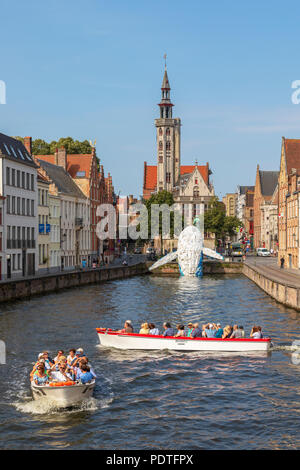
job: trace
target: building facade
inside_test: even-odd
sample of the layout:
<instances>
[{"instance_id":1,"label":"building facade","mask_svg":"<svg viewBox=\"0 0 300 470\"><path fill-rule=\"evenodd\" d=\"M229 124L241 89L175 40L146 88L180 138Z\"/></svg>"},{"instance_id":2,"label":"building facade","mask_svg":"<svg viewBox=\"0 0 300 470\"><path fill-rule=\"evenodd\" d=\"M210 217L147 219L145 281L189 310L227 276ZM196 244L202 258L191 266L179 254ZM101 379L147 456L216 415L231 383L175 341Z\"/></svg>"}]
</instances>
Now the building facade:
<instances>
[{"instance_id":1,"label":"building facade","mask_svg":"<svg viewBox=\"0 0 300 470\"><path fill-rule=\"evenodd\" d=\"M237 211L237 194L235 193L227 193L222 199L223 204L224 202L225 208L226 216L232 217L236 217Z\"/></svg>"},{"instance_id":2,"label":"building facade","mask_svg":"<svg viewBox=\"0 0 300 470\"><path fill-rule=\"evenodd\" d=\"M37 232L38 223L37 204L38 195L37 190L37 167L30 154L20 141L0 133L0 195L5 198L4 210L2 215L3 229L2 249L5 254L5 260L2 265L2 269L3 277L8 278L18 277L30 275L34 275L38 269Z\"/></svg>"},{"instance_id":3,"label":"building facade","mask_svg":"<svg viewBox=\"0 0 300 470\"><path fill-rule=\"evenodd\" d=\"M37 180L38 190L38 253L39 261L38 268L40 273L42 273L49 270L50 264L49 254L50 234L51 229L50 222L49 194L49 182L47 178L41 174L42 173L38 170Z\"/></svg>"},{"instance_id":4,"label":"building facade","mask_svg":"<svg viewBox=\"0 0 300 470\"><path fill-rule=\"evenodd\" d=\"M90 245L91 241L90 234L90 206L89 201L76 184L66 170L66 160L58 161L56 165L39 159L35 160L40 166L40 171L49 179L50 185L49 190L50 194L60 198L61 215L60 216L60 228L61 262L60 260L61 269L71 269L82 264L86 264L91 254L91 250Z\"/></svg>"},{"instance_id":5,"label":"building facade","mask_svg":"<svg viewBox=\"0 0 300 470\"><path fill-rule=\"evenodd\" d=\"M259 169L259 165L257 165L256 182L254 192L254 248L264 247L266 240L268 234L265 232L269 231L265 229L265 210L263 209L267 204L271 204L272 198L274 201L274 195L278 182L279 171L263 171Z\"/></svg>"},{"instance_id":6,"label":"building facade","mask_svg":"<svg viewBox=\"0 0 300 470\"><path fill-rule=\"evenodd\" d=\"M299 211L300 169L300 140L296 139L287 139L283 137L282 139L280 168L278 190L278 203L279 207L278 216L278 233L279 243L278 264L284 259L284 267L300 269L299 242L299 226L300 222Z\"/></svg>"},{"instance_id":7,"label":"building facade","mask_svg":"<svg viewBox=\"0 0 300 470\"><path fill-rule=\"evenodd\" d=\"M60 222L61 214L61 201L60 197L53 194L49 193L49 212L50 228L49 255L49 263L51 271L58 271L61 266L61 242L60 238L61 230Z\"/></svg>"}]
</instances>

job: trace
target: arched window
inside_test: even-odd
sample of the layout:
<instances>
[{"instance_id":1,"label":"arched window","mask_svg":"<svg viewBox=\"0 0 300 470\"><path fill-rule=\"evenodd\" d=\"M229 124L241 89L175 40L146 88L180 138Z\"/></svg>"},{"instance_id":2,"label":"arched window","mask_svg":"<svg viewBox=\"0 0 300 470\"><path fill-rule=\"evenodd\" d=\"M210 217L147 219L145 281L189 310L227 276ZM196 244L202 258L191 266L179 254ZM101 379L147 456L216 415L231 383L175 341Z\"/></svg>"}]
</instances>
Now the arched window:
<instances>
[{"instance_id":1,"label":"arched window","mask_svg":"<svg viewBox=\"0 0 300 470\"><path fill-rule=\"evenodd\" d=\"M162 136L163 132L161 127L159 130L159 136Z\"/></svg>"},{"instance_id":2,"label":"arched window","mask_svg":"<svg viewBox=\"0 0 300 470\"><path fill-rule=\"evenodd\" d=\"M166 135L169 136L170 136L170 128L167 128L166 131Z\"/></svg>"},{"instance_id":3,"label":"arched window","mask_svg":"<svg viewBox=\"0 0 300 470\"><path fill-rule=\"evenodd\" d=\"M167 118L168 120L169 116L169 109L167 106L165 109L165 118Z\"/></svg>"},{"instance_id":4,"label":"arched window","mask_svg":"<svg viewBox=\"0 0 300 470\"><path fill-rule=\"evenodd\" d=\"M199 187L197 186L196 185L193 189L193 197L199 197Z\"/></svg>"},{"instance_id":5,"label":"arched window","mask_svg":"<svg viewBox=\"0 0 300 470\"><path fill-rule=\"evenodd\" d=\"M159 150L163 150L163 142L161 141L159 141Z\"/></svg>"},{"instance_id":6,"label":"arched window","mask_svg":"<svg viewBox=\"0 0 300 470\"><path fill-rule=\"evenodd\" d=\"M166 144L166 150L170 150L171 146L171 142L169 141L167 141Z\"/></svg>"}]
</instances>

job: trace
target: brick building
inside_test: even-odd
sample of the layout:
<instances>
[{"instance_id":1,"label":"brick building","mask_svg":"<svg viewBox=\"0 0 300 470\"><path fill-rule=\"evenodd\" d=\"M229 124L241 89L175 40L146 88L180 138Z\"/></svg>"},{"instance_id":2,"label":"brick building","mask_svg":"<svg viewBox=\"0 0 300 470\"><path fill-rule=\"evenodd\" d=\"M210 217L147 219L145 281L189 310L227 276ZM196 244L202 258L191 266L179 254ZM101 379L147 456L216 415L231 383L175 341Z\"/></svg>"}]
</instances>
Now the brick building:
<instances>
[{"instance_id":1,"label":"brick building","mask_svg":"<svg viewBox=\"0 0 300 470\"><path fill-rule=\"evenodd\" d=\"M284 266L299 269L300 265L299 252L299 214L300 164L300 139L285 139L283 136L282 141L278 194L279 192L279 213L278 226L279 248L278 264L282 257L285 261Z\"/></svg>"},{"instance_id":2,"label":"brick building","mask_svg":"<svg viewBox=\"0 0 300 470\"><path fill-rule=\"evenodd\" d=\"M114 245L113 241L104 242L98 239L96 233L96 229L99 219L96 214L98 205L104 203L113 203L113 199L114 189L112 183L112 178L109 173L107 178L104 174L103 165L100 165L100 161L96 154L96 150L93 146L91 154L67 154L66 149L62 146L52 155L36 155L35 158L57 165L64 166L64 161L66 161L65 169L69 173L73 180L90 202L90 247L89 264L94 259L103 258L105 251L109 250L110 254L113 253ZM31 146L31 137L24 138L24 146Z\"/></svg>"},{"instance_id":3,"label":"brick building","mask_svg":"<svg viewBox=\"0 0 300 470\"><path fill-rule=\"evenodd\" d=\"M259 169L259 165L257 165L256 182L254 192L254 248L262 247L266 243L265 241L264 226L262 226L262 207L267 204L270 204L277 186L279 173L278 171L263 171Z\"/></svg>"}]
</instances>

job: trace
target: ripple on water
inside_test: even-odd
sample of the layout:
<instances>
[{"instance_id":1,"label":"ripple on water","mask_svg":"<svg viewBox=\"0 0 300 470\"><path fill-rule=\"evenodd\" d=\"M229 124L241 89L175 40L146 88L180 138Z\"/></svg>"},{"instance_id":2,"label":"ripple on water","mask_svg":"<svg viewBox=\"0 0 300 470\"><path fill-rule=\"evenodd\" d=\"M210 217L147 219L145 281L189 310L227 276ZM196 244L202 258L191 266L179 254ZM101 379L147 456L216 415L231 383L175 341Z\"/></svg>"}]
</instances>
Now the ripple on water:
<instances>
[{"instance_id":1,"label":"ripple on water","mask_svg":"<svg viewBox=\"0 0 300 470\"><path fill-rule=\"evenodd\" d=\"M154 449L188 449L299 448L300 442L296 419L299 415L299 366L292 362L292 355L299 352L292 344L294 340L300 340L300 314L277 304L247 279L240 276L207 277L202 279L172 278L158 278L143 276L49 295L2 307L0 318L0 337L5 340L7 347L7 366L0 367L0 417L1 421L0 436L3 448L67 449ZM274 351L265 354L245 353L216 353L157 351L122 351L99 347L95 328L101 326L119 328L128 317L132 320L136 329L146 320L154 322L160 327L164 321L170 320L175 323L220 321L222 325L237 323L242 324L248 334L253 324L260 324L274 343ZM70 409L57 409L53 404L31 398L28 374L40 350L48 349L53 355L60 348L80 347L84 348L99 378L94 397L81 405Z\"/></svg>"}]
</instances>

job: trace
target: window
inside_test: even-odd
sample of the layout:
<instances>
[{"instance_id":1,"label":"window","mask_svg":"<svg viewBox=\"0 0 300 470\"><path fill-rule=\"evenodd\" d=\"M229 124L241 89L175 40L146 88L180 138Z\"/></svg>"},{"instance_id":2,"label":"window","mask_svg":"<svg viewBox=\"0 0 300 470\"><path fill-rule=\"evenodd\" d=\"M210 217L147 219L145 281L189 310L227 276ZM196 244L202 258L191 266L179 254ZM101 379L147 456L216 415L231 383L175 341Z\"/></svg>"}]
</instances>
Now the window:
<instances>
[{"instance_id":1,"label":"window","mask_svg":"<svg viewBox=\"0 0 300 470\"><path fill-rule=\"evenodd\" d=\"M25 172L22 172L22 183L21 187L25 189Z\"/></svg>"},{"instance_id":2,"label":"window","mask_svg":"<svg viewBox=\"0 0 300 470\"><path fill-rule=\"evenodd\" d=\"M11 182L12 186L15 186L15 169L12 169L12 181Z\"/></svg>"},{"instance_id":3,"label":"window","mask_svg":"<svg viewBox=\"0 0 300 470\"><path fill-rule=\"evenodd\" d=\"M16 197L14 196L12 196L12 214L15 214L16 208Z\"/></svg>"},{"instance_id":4,"label":"window","mask_svg":"<svg viewBox=\"0 0 300 470\"><path fill-rule=\"evenodd\" d=\"M20 187L20 170L17 170L17 187Z\"/></svg>"},{"instance_id":5,"label":"window","mask_svg":"<svg viewBox=\"0 0 300 470\"><path fill-rule=\"evenodd\" d=\"M20 197L17 197L17 214L20 215L20 208L21 210L20 203Z\"/></svg>"},{"instance_id":6,"label":"window","mask_svg":"<svg viewBox=\"0 0 300 470\"><path fill-rule=\"evenodd\" d=\"M169 141L167 141L166 144L166 150L170 150L171 146L171 142Z\"/></svg>"},{"instance_id":7,"label":"window","mask_svg":"<svg viewBox=\"0 0 300 470\"><path fill-rule=\"evenodd\" d=\"M170 136L170 128L167 128L166 131L166 135L169 136Z\"/></svg>"},{"instance_id":8,"label":"window","mask_svg":"<svg viewBox=\"0 0 300 470\"><path fill-rule=\"evenodd\" d=\"M171 173L167 172L166 175L166 182L169 183L171 182Z\"/></svg>"},{"instance_id":9,"label":"window","mask_svg":"<svg viewBox=\"0 0 300 470\"><path fill-rule=\"evenodd\" d=\"M197 186L196 185L193 189L193 197L199 197L199 187Z\"/></svg>"},{"instance_id":10,"label":"window","mask_svg":"<svg viewBox=\"0 0 300 470\"><path fill-rule=\"evenodd\" d=\"M25 210L25 198L22 198L22 215L26 215Z\"/></svg>"},{"instance_id":11,"label":"window","mask_svg":"<svg viewBox=\"0 0 300 470\"><path fill-rule=\"evenodd\" d=\"M31 174L31 190L34 191L34 176L35 175Z\"/></svg>"},{"instance_id":12,"label":"window","mask_svg":"<svg viewBox=\"0 0 300 470\"><path fill-rule=\"evenodd\" d=\"M30 175L28 172L26 175L26 189L28 189L29 191L30 187L30 183L29 179Z\"/></svg>"},{"instance_id":13,"label":"window","mask_svg":"<svg viewBox=\"0 0 300 470\"><path fill-rule=\"evenodd\" d=\"M10 169L8 166L6 169L6 184L9 185L10 185Z\"/></svg>"},{"instance_id":14,"label":"window","mask_svg":"<svg viewBox=\"0 0 300 470\"><path fill-rule=\"evenodd\" d=\"M161 127L159 130L159 136L162 136L163 132Z\"/></svg>"},{"instance_id":15,"label":"window","mask_svg":"<svg viewBox=\"0 0 300 470\"><path fill-rule=\"evenodd\" d=\"M7 205L6 203L7 210L7 214L10 214L10 209L11 211L10 204L10 197L8 194L6 201Z\"/></svg>"},{"instance_id":16,"label":"window","mask_svg":"<svg viewBox=\"0 0 300 470\"><path fill-rule=\"evenodd\" d=\"M159 141L159 150L163 150L163 142L161 141Z\"/></svg>"}]
</instances>

